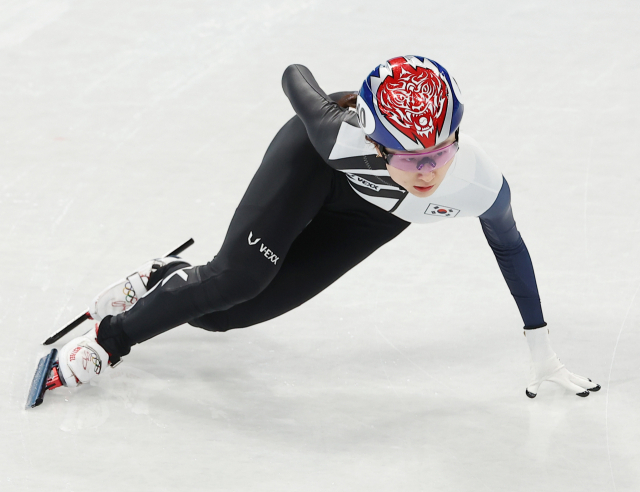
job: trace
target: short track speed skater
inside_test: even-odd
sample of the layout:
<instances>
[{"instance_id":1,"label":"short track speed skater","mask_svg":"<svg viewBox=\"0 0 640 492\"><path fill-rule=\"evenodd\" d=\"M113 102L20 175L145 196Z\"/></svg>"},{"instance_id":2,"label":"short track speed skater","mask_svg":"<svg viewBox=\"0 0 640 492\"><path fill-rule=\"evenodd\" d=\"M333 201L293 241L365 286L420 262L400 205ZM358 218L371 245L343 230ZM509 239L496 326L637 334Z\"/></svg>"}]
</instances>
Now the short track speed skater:
<instances>
[{"instance_id":1,"label":"short track speed skater","mask_svg":"<svg viewBox=\"0 0 640 492\"><path fill-rule=\"evenodd\" d=\"M95 298L89 308L69 323L49 336L42 345L49 345L57 341L87 320L96 320L94 329L66 344L60 352L54 348L46 355L40 359L30 387L26 408L32 408L42 404L46 391L62 386L74 387L87 382L102 371L108 365L115 366L120 360L110 360L110 356L96 341L99 322L107 316L114 315L128 310L151 288L150 281L152 274L160 269L177 263L184 264L177 256L193 244L194 240L190 239L177 248L169 252L162 257L147 262L131 274L108 287Z\"/></svg>"}]
</instances>

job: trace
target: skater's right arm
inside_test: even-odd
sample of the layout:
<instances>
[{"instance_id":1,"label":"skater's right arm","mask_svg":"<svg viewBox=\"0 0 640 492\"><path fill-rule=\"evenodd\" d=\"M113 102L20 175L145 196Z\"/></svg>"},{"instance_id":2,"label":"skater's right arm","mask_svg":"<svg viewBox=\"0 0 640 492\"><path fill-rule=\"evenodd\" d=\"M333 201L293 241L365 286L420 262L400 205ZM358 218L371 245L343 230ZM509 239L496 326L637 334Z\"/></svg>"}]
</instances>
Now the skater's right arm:
<instances>
[{"instance_id":1,"label":"skater's right arm","mask_svg":"<svg viewBox=\"0 0 640 492\"><path fill-rule=\"evenodd\" d=\"M285 70L282 80L283 90L289 99L296 113L302 120L307 130L308 135L315 148L325 161L329 163L329 158L341 126L345 122L354 127L358 127L356 113L341 107L329 96L322 90L309 70L303 65L295 64L290 66Z\"/></svg>"}]
</instances>

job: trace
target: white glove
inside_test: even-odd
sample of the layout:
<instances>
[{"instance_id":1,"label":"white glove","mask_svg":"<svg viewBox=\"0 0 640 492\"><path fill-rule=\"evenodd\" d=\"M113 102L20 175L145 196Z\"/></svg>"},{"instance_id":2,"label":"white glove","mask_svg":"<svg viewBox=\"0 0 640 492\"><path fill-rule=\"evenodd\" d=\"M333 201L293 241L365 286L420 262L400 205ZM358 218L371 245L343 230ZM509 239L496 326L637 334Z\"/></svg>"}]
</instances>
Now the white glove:
<instances>
[{"instance_id":1,"label":"white glove","mask_svg":"<svg viewBox=\"0 0 640 492\"><path fill-rule=\"evenodd\" d=\"M551 381L559 384L570 391L581 397L587 397L590 391L599 391L601 386L592 382L590 379L576 375L568 371L558 358L556 354L551 347L549 337L549 333L548 328L544 327L535 329L525 330L525 334L531 353L531 368L529 385L526 389L526 395L530 398L535 398L537 394L540 384L545 381Z\"/></svg>"}]
</instances>

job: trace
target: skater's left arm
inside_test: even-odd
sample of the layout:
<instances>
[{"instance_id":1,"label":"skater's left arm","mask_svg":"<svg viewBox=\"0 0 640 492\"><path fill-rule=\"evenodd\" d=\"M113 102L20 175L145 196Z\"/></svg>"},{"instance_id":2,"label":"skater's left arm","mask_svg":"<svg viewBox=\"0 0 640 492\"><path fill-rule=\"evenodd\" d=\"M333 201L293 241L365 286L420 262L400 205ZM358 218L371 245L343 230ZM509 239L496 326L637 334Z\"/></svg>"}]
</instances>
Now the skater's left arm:
<instances>
[{"instance_id":1,"label":"skater's left arm","mask_svg":"<svg viewBox=\"0 0 640 492\"><path fill-rule=\"evenodd\" d=\"M572 374L564 367L551 347L545 322L543 317L537 285L531 259L525 244L516 226L511 207L510 190L507 181L503 179L503 185L494 203L480 218L483 231L488 242L493 251L508 287L515 300L525 325L524 328L531 354L531 378L525 394L532 398L536 396L538 388L543 381L554 381L580 396L588 396L589 392L599 390L600 386L583 377Z\"/></svg>"},{"instance_id":2,"label":"skater's left arm","mask_svg":"<svg viewBox=\"0 0 640 492\"><path fill-rule=\"evenodd\" d=\"M511 198L509 185L503 177L503 183L500 191L494 203L485 213L480 216L480 220L484 234L495 256L508 287L515 300L525 325L525 329L533 329L546 326L543 316L533 267L529 253L516 226L511 207Z\"/></svg>"},{"instance_id":3,"label":"skater's left arm","mask_svg":"<svg viewBox=\"0 0 640 492\"><path fill-rule=\"evenodd\" d=\"M293 108L304 124L308 135L314 147L324 160L330 164L329 158L341 126L343 122L347 122L353 126L358 127L356 112L349 111L338 103L334 98L349 93L343 93L328 95L321 88L308 68L302 65L295 64L288 66L283 75L282 82L284 92L289 99Z\"/></svg>"}]
</instances>

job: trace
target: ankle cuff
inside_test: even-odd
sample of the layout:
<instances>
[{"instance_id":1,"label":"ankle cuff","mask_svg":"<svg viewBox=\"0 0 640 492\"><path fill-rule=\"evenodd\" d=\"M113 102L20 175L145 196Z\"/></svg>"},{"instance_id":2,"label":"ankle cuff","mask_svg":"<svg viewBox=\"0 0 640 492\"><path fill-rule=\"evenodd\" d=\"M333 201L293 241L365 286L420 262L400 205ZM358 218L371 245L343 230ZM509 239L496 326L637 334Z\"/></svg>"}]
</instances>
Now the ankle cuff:
<instances>
[{"instance_id":1,"label":"ankle cuff","mask_svg":"<svg viewBox=\"0 0 640 492\"><path fill-rule=\"evenodd\" d=\"M110 316L106 316L101 322L98 329L97 337L97 341L109 355L109 362L112 366L118 363L121 357L129 354L133 343L122 329L118 321L118 317Z\"/></svg>"}]
</instances>

